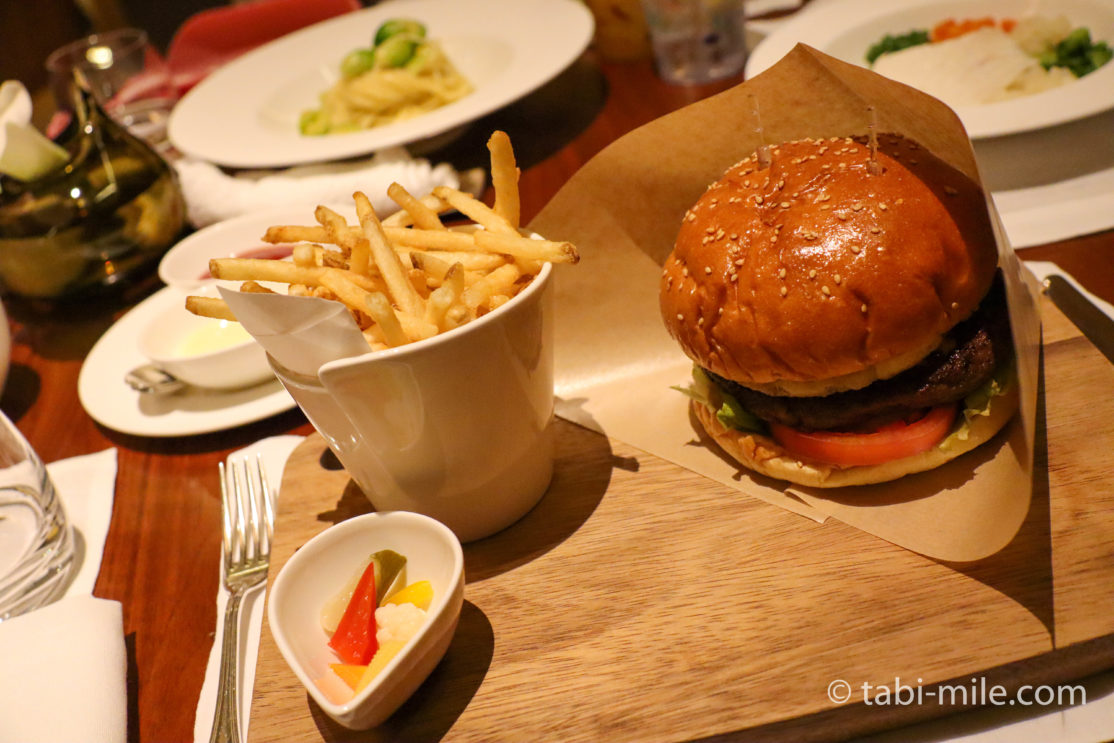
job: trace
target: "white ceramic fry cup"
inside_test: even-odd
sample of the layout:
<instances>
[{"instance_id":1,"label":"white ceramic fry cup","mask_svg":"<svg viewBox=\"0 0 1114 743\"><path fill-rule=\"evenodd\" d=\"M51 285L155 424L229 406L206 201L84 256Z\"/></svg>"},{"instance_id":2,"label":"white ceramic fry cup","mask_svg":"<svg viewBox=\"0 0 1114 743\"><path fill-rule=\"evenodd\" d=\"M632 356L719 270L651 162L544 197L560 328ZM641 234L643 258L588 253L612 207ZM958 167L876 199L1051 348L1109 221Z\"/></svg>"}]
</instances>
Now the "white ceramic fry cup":
<instances>
[{"instance_id":1,"label":"white ceramic fry cup","mask_svg":"<svg viewBox=\"0 0 1114 743\"><path fill-rule=\"evenodd\" d=\"M547 265L526 289L500 308L461 327L423 341L326 363L315 376L295 373L270 357L271 368L377 510L406 510L433 517L451 528L461 541L474 541L502 530L526 514L544 494L552 475L553 374L551 266Z\"/></svg>"}]
</instances>

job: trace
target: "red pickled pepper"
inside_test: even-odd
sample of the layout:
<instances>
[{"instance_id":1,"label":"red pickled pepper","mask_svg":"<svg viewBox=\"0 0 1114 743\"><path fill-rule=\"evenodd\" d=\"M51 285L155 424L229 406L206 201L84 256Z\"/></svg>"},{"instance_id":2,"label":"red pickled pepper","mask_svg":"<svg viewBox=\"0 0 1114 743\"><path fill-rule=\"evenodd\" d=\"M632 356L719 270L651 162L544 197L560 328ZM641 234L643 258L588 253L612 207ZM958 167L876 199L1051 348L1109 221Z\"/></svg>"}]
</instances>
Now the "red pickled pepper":
<instances>
[{"instance_id":1,"label":"red pickled pepper","mask_svg":"<svg viewBox=\"0 0 1114 743\"><path fill-rule=\"evenodd\" d=\"M328 644L346 664L367 665L377 650L375 612L377 605L377 596L375 576L375 562L371 561L368 565L357 584L352 596L336 629Z\"/></svg>"}]
</instances>

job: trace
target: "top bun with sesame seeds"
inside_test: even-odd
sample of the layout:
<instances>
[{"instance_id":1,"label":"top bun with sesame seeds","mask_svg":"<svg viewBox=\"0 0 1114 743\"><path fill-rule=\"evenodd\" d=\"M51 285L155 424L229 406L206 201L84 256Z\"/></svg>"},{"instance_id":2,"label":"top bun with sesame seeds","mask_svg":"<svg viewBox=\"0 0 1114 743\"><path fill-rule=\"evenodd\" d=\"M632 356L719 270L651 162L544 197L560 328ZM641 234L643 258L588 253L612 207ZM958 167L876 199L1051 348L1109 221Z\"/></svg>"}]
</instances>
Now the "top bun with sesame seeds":
<instances>
[{"instance_id":1,"label":"top bun with sesame seeds","mask_svg":"<svg viewBox=\"0 0 1114 743\"><path fill-rule=\"evenodd\" d=\"M997 249L980 186L915 143L897 136L881 135L875 149L869 143L848 138L788 142L771 148L769 166L761 168L755 155L733 166L687 211L662 275L661 308L666 327L691 359L704 368L747 387L774 395L810 396L860 388L913 367L941 343L948 330L971 315L991 286L997 264Z\"/></svg>"},{"instance_id":2,"label":"top bun with sesame seeds","mask_svg":"<svg viewBox=\"0 0 1114 743\"><path fill-rule=\"evenodd\" d=\"M1012 418L1017 406L1016 369L1003 281L997 271L998 251L983 192L975 183L915 143L897 136L883 136L875 145L849 138L784 143L736 164L687 211L661 278L660 303L665 326L695 364L691 393L694 420L722 450L755 472L813 487L837 487L882 482L937 467L988 441Z\"/></svg>"}]
</instances>

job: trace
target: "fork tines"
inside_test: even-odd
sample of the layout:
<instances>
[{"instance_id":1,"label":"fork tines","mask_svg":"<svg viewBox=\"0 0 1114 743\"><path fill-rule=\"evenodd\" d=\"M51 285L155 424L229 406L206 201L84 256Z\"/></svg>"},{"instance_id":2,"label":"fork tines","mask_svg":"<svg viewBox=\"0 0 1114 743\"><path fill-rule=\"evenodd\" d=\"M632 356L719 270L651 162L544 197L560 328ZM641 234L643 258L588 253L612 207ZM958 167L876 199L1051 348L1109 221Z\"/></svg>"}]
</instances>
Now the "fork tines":
<instances>
[{"instance_id":1,"label":"fork tines","mask_svg":"<svg viewBox=\"0 0 1114 743\"><path fill-rule=\"evenodd\" d=\"M271 538L273 534L274 512L273 498L267 479L261 455L255 456L255 473L249 472L249 461L246 457L225 467L224 462L218 462L223 510L223 546L226 565L255 562L269 558Z\"/></svg>"}]
</instances>

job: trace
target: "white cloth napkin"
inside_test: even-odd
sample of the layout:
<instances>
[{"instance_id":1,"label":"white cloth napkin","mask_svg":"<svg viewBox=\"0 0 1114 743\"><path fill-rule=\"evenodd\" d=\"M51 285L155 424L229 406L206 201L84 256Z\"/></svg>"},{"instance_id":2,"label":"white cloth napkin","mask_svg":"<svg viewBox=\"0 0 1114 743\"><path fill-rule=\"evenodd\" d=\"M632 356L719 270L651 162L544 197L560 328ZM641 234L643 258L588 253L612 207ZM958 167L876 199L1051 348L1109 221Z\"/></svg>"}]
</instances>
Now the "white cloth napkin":
<instances>
[{"instance_id":1,"label":"white cloth napkin","mask_svg":"<svg viewBox=\"0 0 1114 743\"><path fill-rule=\"evenodd\" d=\"M127 660L122 629L122 610L119 602L84 595L74 596L4 622L0 628L0 695L6 709L0 716L0 740L15 743L82 743L125 743L127 735L126 675Z\"/></svg>"},{"instance_id":2,"label":"white cloth napkin","mask_svg":"<svg viewBox=\"0 0 1114 743\"><path fill-rule=\"evenodd\" d=\"M99 572L103 551L112 513L117 465L116 449L108 449L98 453L70 458L49 464L47 469L61 498L68 520L80 537L83 552L78 570L65 595L70 596L91 595Z\"/></svg>"},{"instance_id":3,"label":"white cloth napkin","mask_svg":"<svg viewBox=\"0 0 1114 743\"><path fill-rule=\"evenodd\" d=\"M126 651L124 641L121 605L116 601L94 598L91 594L98 574L113 506L117 462L115 449L55 462L47 466L78 542L77 571L62 600L0 624L0 699L6 700L0 719L0 743L84 743L125 743L127 735Z\"/></svg>"},{"instance_id":4,"label":"white cloth napkin","mask_svg":"<svg viewBox=\"0 0 1114 743\"><path fill-rule=\"evenodd\" d=\"M987 142L975 142L975 148L981 171L1001 176L1004 187L992 189L992 194L1012 246L1021 249L1098 232L1114 227L1114 149L1108 145L1101 149L1093 145L1097 137L1109 142L1109 134L1114 126L1114 110L1057 128ZM1023 185L1031 171L1044 165L1046 176L1029 186L1007 187L1011 174L1007 163L1014 163L1021 172L1015 181ZM1092 163L1086 166L1078 161L1091 155ZM1071 171L1073 157L1078 165ZM1056 162L1062 170L1055 171Z\"/></svg>"},{"instance_id":5,"label":"white cloth napkin","mask_svg":"<svg viewBox=\"0 0 1114 743\"><path fill-rule=\"evenodd\" d=\"M423 195L440 185L462 189L461 176L448 164L431 165L428 160L412 158L403 147L382 150L370 158L350 162L314 164L281 170L241 171L231 174L206 161L181 159L174 162L186 204L188 221L197 228L243 214L283 206L296 206L308 203L348 203L356 189L367 194L378 214L383 215L397 210L398 206L385 195L391 182L398 182L414 195Z\"/></svg>"},{"instance_id":6,"label":"white cloth napkin","mask_svg":"<svg viewBox=\"0 0 1114 743\"><path fill-rule=\"evenodd\" d=\"M241 740L246 740L258 649L265 604L265 586L247 593L242 600L239 629L239 670ZM195 717L194 740L203 743L209 740L216 706L223 630L223 617L228 594L222 582L216 600L216 629ZM286 461L296 446L304 439L300 436L277 436L262 440L229 455L228 460L238 460L246 456L254 457L257 452L261 454L268 480L277 502L282 475Z\"/></svg>"}]
</instances>

